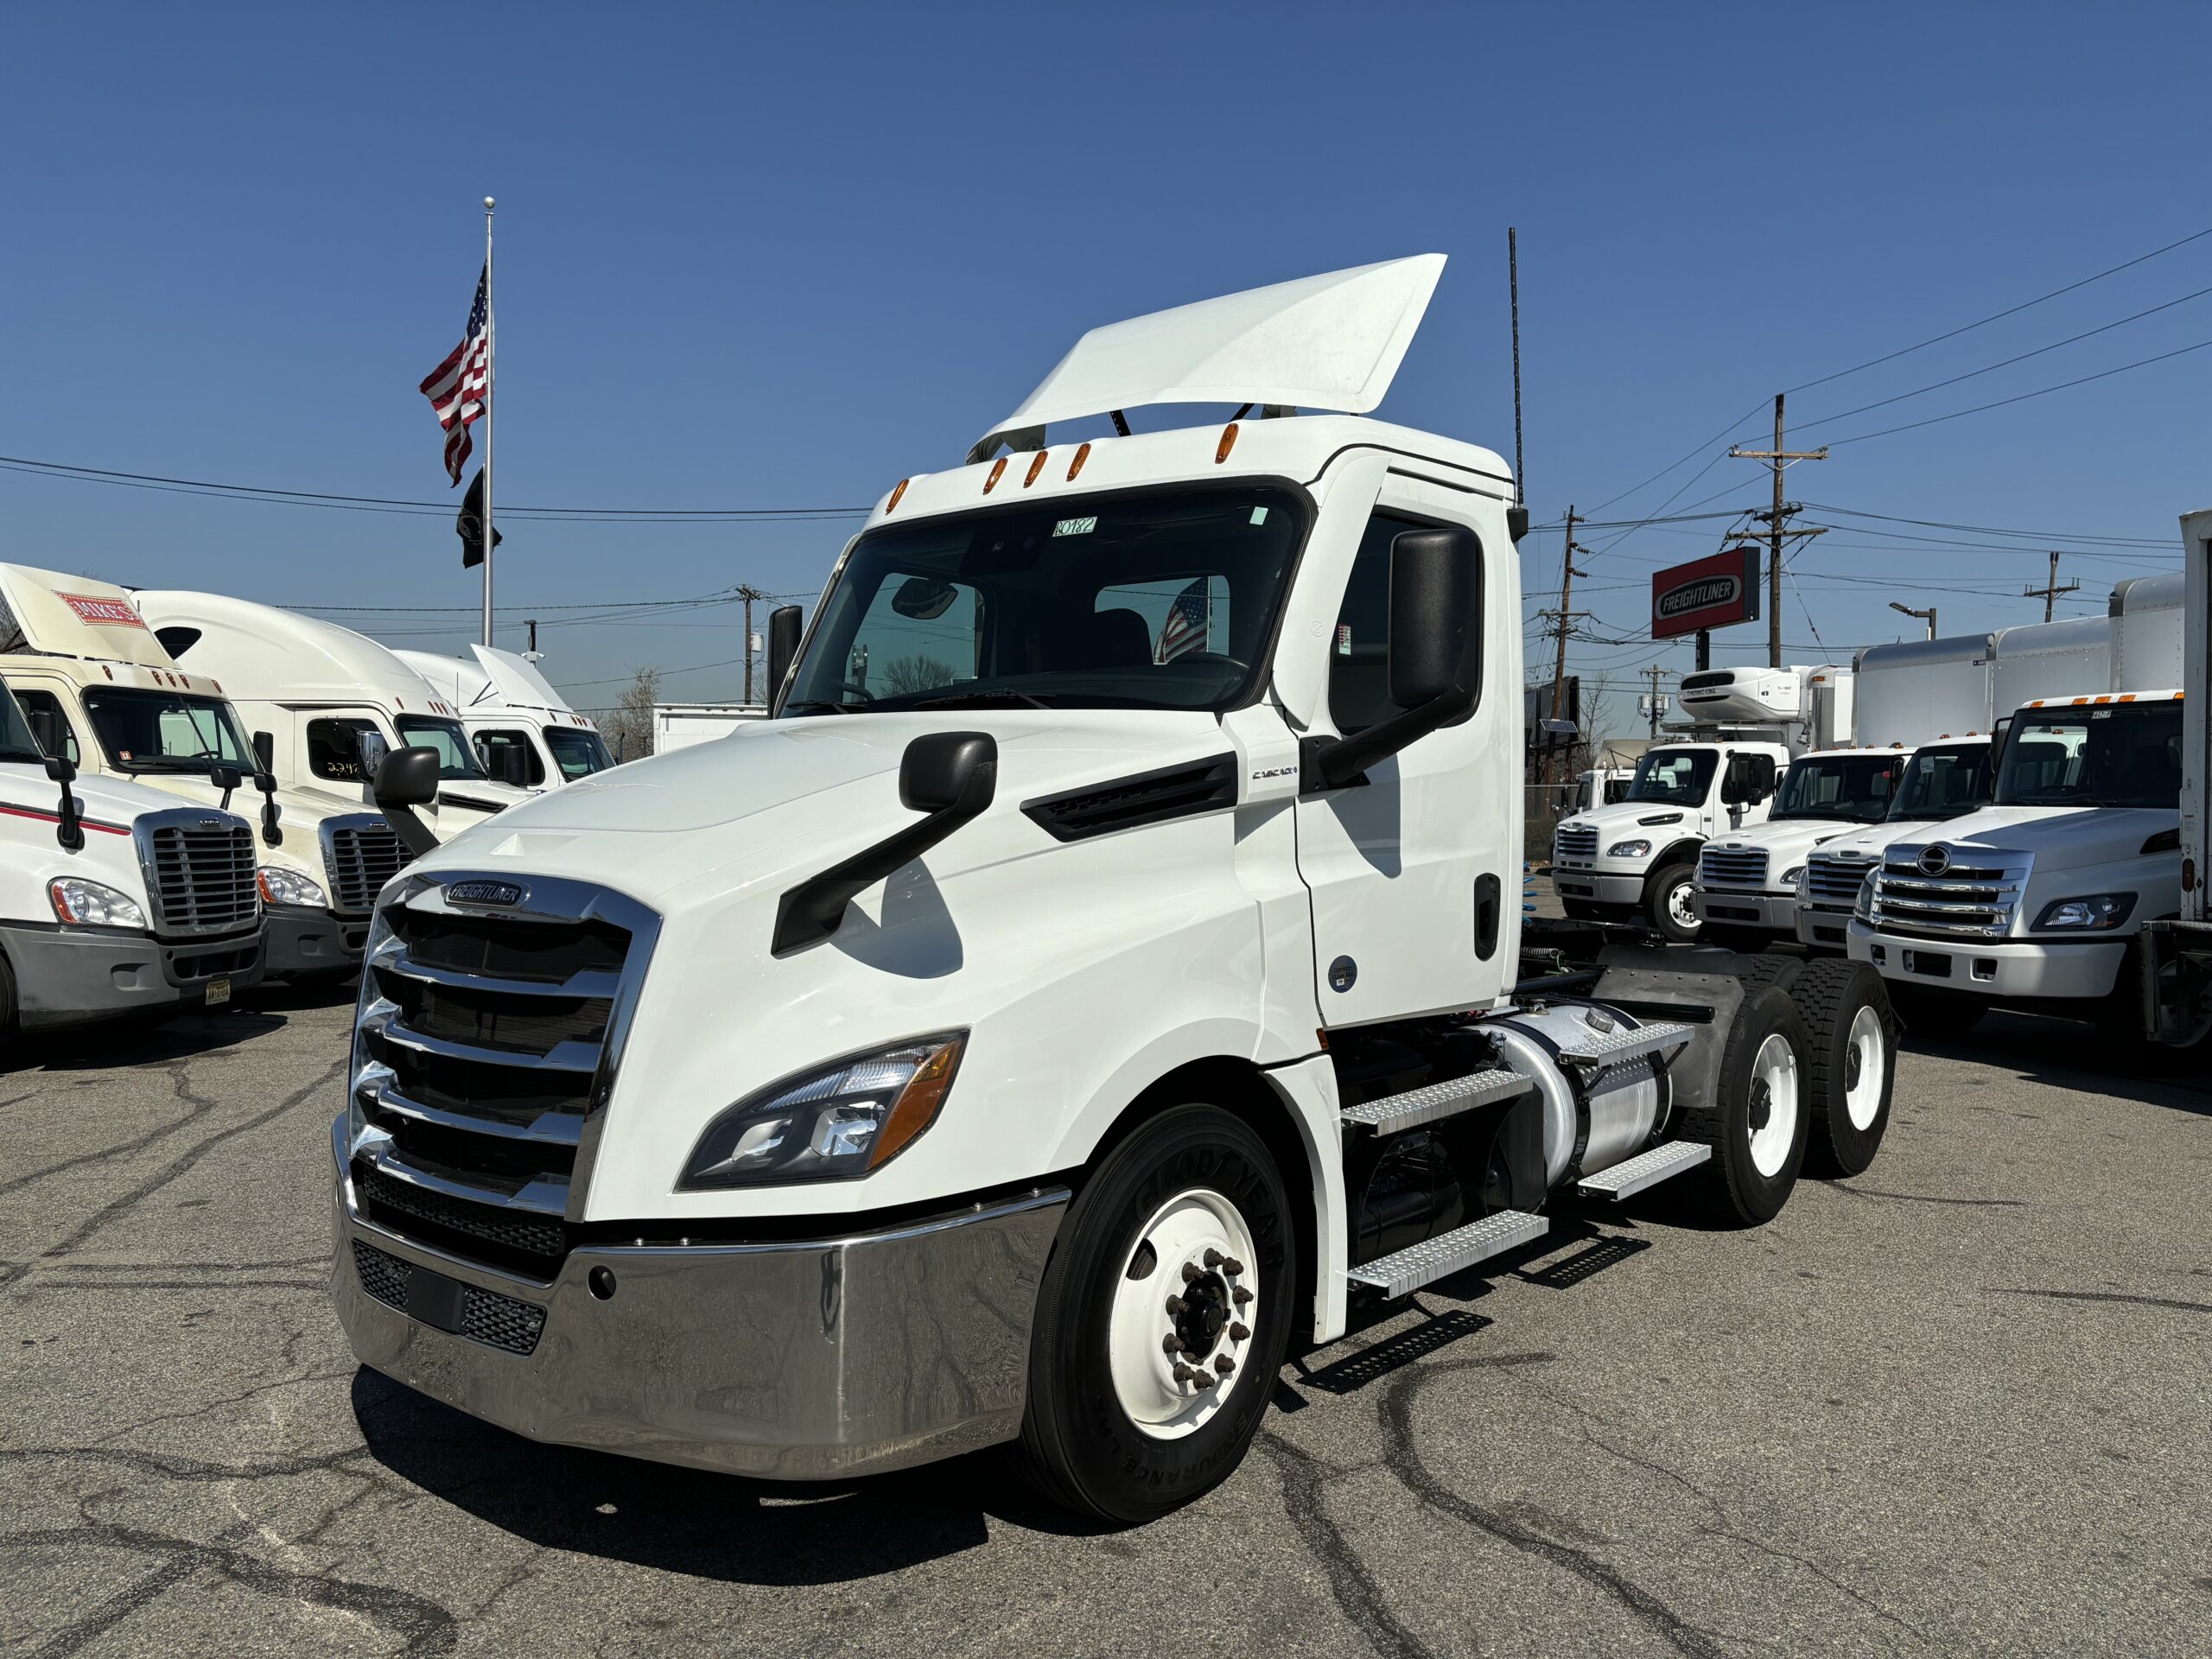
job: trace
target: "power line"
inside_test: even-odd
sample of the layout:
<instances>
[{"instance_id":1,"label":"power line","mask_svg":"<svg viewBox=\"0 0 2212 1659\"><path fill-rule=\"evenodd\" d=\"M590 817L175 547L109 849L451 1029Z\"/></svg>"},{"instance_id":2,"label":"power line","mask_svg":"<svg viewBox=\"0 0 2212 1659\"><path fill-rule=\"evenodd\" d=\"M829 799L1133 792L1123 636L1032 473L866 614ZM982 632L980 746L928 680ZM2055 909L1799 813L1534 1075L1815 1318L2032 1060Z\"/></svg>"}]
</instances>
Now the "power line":
<instances>
[{"instance_id":1,"label":"power line","mask_svg":"<svg viewBox=\"0 0 2212 1659\"><path fill-rule=\"evenodd\" d=\"M2152 356L2118 367L1935 417L1830 441L1830 448L1943 423L2037 397L2060 391L2099 380L2212 346L2212 338L2195 344Z\"/></svg>"},{"instance_id":2,"label":"power line","mask_svg":"<svg viewBox=\"0 0 2212 1659\"><path fill-rule=\"evenodd\" d=\"M2177 545L2166 538L2125 537L2098 533L2069 533L2044 529L2024 530L1925 519L1883 514L1808 501L1804 505L1822 512L1938 529L2021 537L2041 543L2051 540L2115 545L2143 545L2164 549Z\"/></svg>"}]
</instances>

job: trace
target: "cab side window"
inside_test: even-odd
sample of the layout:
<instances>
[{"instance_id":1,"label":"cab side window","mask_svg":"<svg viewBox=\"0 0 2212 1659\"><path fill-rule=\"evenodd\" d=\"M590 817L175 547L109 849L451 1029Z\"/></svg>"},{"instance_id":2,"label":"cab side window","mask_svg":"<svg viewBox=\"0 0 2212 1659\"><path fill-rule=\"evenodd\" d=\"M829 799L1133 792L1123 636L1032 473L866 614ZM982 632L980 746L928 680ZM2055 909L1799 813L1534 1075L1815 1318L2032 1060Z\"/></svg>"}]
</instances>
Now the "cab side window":
<instances>
[{"instance_id":1,"label":"cab side window","mask_svg":"<svg viewBox=\"0 0 2212 1659\"><path fill-rule=\"evenodd\" d=\"M48 754L65 759L75 765L81 760L79 743L64 707L55 695L46 690L18 690L15 694L36 740Z\"/></svg>"},{"instance_id":2,"label":"cab side window","mask_svg":"<svg viewBox=\"0 0 2212 1659\"><path fill-rule=\"evenodd\" d=\"M545 772L543 764L524 730L500 728L480 730L474 734L473 741L481 764L491 779L504 781L506 778L505 754L518 750L524 755L524 770L526 786L536 787L544 783Z\"/></svg>"},{"instance_id":3,"label":"cab side window","mask_svg":"<svg viewBox=\"0 0 2212 1659\"><path fill-rule=\"evenodd\" d=\"M358 719L323 718L309 721L306 733L308 768L312 775L321 779L354 783L365 781L359 757L359 739L361 733L376 729L372 722Z\"/></svg>"},{"instance_id":4,"label":"cab side window","mask_svg":"<svg viewBox=\"0 0 2212 1659\"><path fill-rule=\"evenodd\" d=\"M1338 733L1348 735L1362 731L1402 712L1389 695L1387 653L1391 551L1395 537L1407 531L1430 527L1410 518L1378 510L1370 518L1357 550L1330 645L1329 708Z\"/></svg>"}]
</instances>

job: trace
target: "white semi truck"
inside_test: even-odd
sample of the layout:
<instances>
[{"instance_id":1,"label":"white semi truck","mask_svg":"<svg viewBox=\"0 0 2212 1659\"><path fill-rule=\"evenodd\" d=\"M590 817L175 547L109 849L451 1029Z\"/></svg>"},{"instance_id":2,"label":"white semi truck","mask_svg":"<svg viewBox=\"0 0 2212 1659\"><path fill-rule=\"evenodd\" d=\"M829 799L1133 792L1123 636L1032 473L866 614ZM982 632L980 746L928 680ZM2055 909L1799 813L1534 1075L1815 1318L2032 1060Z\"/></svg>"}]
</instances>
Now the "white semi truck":
<instances>
[{"instance_id":1,"label":"white semi truck","mask_svg":"<svg viewBox=\"0 0 2212 1659\"><path fill-rule=\"evenodd\" d=\"M182 805L175 798L124 780L79 777L72 761L43 753L14 696L0 689L0 1043L16 1034L221 1004L261 979L264 969L261 903L256 886L253 831L242 817L213 807Z\"/></svg>"},{"instance_id":2,"label":"white semi truck","mask_svg":"<svg viewBox=\"0 0 2212 1659\"><path fill-rule=\"evenodd\" d=\"M1774 669L1740 668L1691 673L1682 680L1675 713L1686 730L1645 752L1621 801L1582 811L1561 822L1554 835L1553 880L1568 917L1589 920L1641 919L1669 942L1693 942L1705 925L1693 904L1700 855L1707 842L1765 822L1782 773L1797 754L1831 747L1851 729L1852 677L1847 668L1827 666Z\"/></svg>"},{"instance_id":3,"label":"white semi truck","mask_svg":"<svg viewBox=\"0 0 2212 1659\"><path fill-rule=\"evenodd\" d=\"M1443 266L1427 255L1233 296L1092 331L961 466L899 481L837 565L802 643L791 608L770 624L773 718L554 791L410 866L379 897L344 1100L332 1124L334 1300L355 1353L369 1366L536 1439L791 1479L898 1467L1007 1440L1046 1493L1090 1515L1142 1521L1198 1497L1233 1470L1256 1433L1287 1349L1341 1336L1354 1298L1395 1298L1543 1236L1557 1205L1611 1200L1688 1171L1732 1221L1770 1217L1807 1159L1829 1173L1865 1168L1886 1127L1894 1036L1878 976L1860 966L1621 950L1602 964L1523 976L1518 510L1506 464L1487 449L1371 419ZM410 749L380 764L378 799L400 820L435 792L435 757ZM1227 420L1130 434L1132 412L1229 398Z\"/></svg>"},{"instance_id":4,"label":"white semi truck","mask_svg":"<svg viewBox=\"0 0 2212 1659\"><path fill-rule=\"evenodd\" d=\"M575 711L529 659L514 652L473 644L466 659L404 649L394 652L456 710L483 769L493 779L536 793L604 771L614 764L593 721Z\"/></svg>"}]
</instances>

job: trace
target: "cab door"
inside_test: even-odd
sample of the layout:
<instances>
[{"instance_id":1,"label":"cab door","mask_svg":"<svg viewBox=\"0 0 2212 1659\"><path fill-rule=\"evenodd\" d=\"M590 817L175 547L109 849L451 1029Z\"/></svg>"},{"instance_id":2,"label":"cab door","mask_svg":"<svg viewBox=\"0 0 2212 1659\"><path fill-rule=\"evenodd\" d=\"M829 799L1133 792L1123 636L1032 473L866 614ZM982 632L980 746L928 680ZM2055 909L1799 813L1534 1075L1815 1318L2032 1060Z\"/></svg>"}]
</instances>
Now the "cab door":
<instances>
[{"instance_id":1,"label":"cab door","mask_svg":"<svg viewBox=\"0 0 2212 1659\"><path fill-rule=\"evenodd\" d=\"M1296 809L1299 869L1312 895L1317 994L1325 1026L1335 1027L1489 1005L1504 988L1518 949L1522 812L1517 608L1513 603L1512 547L1503 531L1503 500L1388 472L1338 592L1334 625L1319 642L1326 652L1325 684L1307 735L1354 734L1397 713L1388 691L1386 642L1391 542L1403 531L1449 524L1473 529L1481 543L1480 615L1470 620L1479 645L1477 705L1465 718L1418 739L1346 788L1301 791Z\"/></svg>"}]
</instances>

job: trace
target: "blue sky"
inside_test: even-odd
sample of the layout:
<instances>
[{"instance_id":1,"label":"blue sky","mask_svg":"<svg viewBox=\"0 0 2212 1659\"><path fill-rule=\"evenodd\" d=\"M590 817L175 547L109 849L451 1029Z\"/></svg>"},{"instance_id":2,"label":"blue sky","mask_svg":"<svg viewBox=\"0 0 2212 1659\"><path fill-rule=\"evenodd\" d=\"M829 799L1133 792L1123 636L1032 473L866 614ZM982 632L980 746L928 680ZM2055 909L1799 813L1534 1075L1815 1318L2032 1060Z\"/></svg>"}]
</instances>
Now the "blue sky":
<instances>
[{"instance_id":1,"label":"blue sky","mask_svg":"<svg viewBox=\"0 0 2212 1659\"><path fill-rule=\"evenodd\" d=\"M499 197L499 499L511 504L640 507L858 506L906 474L952 465L1089 325L1212 294L1416 251L1452 256L1431 315L1382 414L1511 451L1504 230L1520 227L1529 498L1539 522L1574 504L1615 523L1652 512L1716 454L1731 416L1759 440L1770 394L1900 349L2212 226L2202 118L2186 77L2212 44L2212 10L2200 7L1398 7L1349 8L11 8L1 132L0 455L353 495L446 499L436 429L415 384L458 339L480 260L482 194ZM1885 601L1939 604L1945 632L2032 620L2041 603L2013 597L2059 545L2090 609L2116 576L2174 566L2175 516L2212 501L2205 467L2207 350L1979 415L1840 447L1790 474L1790 496L1863 513L2035 531L2018 542L1849 518L1798 559L1783 631L1797 659L1916 632ZM199 586L332 609L392 643L458 650L477 596L446 517L306 510L0 473L3 556L144 585ZM2212 295L1866 416L1812 424L2212 287L2211 236L1988 326L1791 397L1792 448L1942 415L2212 339ZM608 601L693 598L737 584L810 594L849 530L842 522L700 525L507 524L500 640ZM734 607L545 628L546 671L588 706L637 664L663 665L671 697L734 695ZM1592 676L1687 666L1688 649L1638 643L1652 568L1713 550L1719 521L1592 532L1592 643L1573 655ZM1758 505L1768 486L1755 462L1719 459L1667 511ZM1532 608L1558 581L1557 534L1523 544ZM1763 659L1764 627L1719 635L1721 661Z\"/></svg>"}]
</instances>

